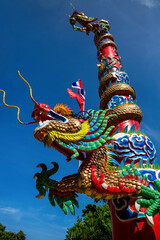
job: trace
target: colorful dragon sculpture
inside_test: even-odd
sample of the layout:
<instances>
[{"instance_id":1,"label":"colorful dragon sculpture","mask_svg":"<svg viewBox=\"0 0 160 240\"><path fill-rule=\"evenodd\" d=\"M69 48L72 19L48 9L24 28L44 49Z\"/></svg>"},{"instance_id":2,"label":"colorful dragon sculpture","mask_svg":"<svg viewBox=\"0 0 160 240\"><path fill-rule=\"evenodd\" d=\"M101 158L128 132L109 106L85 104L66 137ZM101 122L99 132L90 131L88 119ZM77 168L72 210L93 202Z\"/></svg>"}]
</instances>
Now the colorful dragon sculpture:
<instances>
[{"instance_id":1,"label":"colorful dragon sculpture","mask_svg":"<svg viewBox=\"0 0 160 240\"><path fill-rule=\"evenodd\" d=\"M63 178L59 183L49 178L52 175L58 170L58 165L53 163L54 167L47 171L45 163L37 166L42 168L42 173L36 173L34 177L37 178L36 186L39 192L38 198L42 198L46 195L46 191L45 187L49 188L49 199L51 204L55 207L55 200L66 214L68 213L67 207L69 208L72 214L74 214L74 204L78 206L75 193L84 193L92 198L103 199L108 199L121 198L124 196L130 196L134 195L144 197L137 200L135 206L137 211L139 212L141 206L147 208L146 215L149 224L154 225L152 217L159 212L160 202L160 193L148 187L149 182L146 177L141 175L134 164L132 169L130 163L122 170L110 170L112 169L111 165L119 166L119 163L113 158L112 145L117 140L112 137L113 131L118 122L118 117L109 110L101 110L97 111L91 110L87 111L83 116L74 116L66 106L58 105L52 110L46 105L41 105L43 109L36 106L32 114L35 120L40 123L34 132L34 136L37 140L42 142L49 147L53 147L66 156L68 161L73 158L81 159L83 162L78 171L78 173ZM160 191L160 181L155 179L154 186ZM133 134L132 137L141 139L141 135ZM150 143L150 150L153 146Z\"/></svg>"},{"instance_id":2,"label":"colorful dragon sculpture","mask_svg":"<svg viewBox=\"0 0 160 240\"><path fill-rule=\"evenodd\" d=\"M122 70L121 59L117 52L117 47L112 36L109 32L110 27L108 21L102 19L96 23L97 18L90 18L79 12L74 9L74 13L69 18L74 30L89 33L91 30L95 35L94 41L97 47L97 54L99 62L98 67L99 71L98 75L100 82L99 86L100 106L100 111L91 110L78 114L73 113L66 105L58 104L52 109L48 105L36 102L32 96L32 89L26 80L19 74L22 79L27 83L30 89L30 95L35 105L32 115L34 122L40 123L34 131L34 137L46 146L54 148L66 156L67 160L75 159L83 161L77 174L73 174L63 178L59 183L51 178L58 170L58 164L52 161L53 167L49 171L44 163L38 165L42 170L34 175L36 182L36 187L39 192L36 198L43 198L49 188L48 198L53 207L56 201L66 215L69 209L73 215L75 213L74 206L78 207L78 203L76 199L78 193L84 193L92 198L97 199L110 200L110 205L117 217L122 222L141 219L145 217L149 225L153 227L154 223L153 217L160 213L160 183L159 179L160 173L159 168L155 169L153 161L155 159L156 151L154 146L150 139L142 132L140 125L143 116L141 111L134 101L136 97L134 89L130 86L128 75ZM4 94L3 101L6 106L10 106L5 103L5 92L1 90ZM19 107L18 110L18 121L22 123L19 119ZM80 23L80 27L74 24ZM122 239L115 236L114 239ZM146 209L141 212L141 208Z\"/></svg>"}]
</instances>

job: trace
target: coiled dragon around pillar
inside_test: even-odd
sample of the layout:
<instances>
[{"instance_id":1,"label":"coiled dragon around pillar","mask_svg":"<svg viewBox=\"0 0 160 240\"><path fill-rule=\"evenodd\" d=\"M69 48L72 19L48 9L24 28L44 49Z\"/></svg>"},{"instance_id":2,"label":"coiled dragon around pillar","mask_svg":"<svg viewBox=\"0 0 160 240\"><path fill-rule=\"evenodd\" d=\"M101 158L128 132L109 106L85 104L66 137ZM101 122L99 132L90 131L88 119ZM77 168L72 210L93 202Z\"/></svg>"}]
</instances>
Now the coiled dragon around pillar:
<instances>
[{"instance_id":1,"label":"coiled dragon around pillar","mask_svg":"<svg viewBox=\"0 0 160 240\"><path fill-rule=\"evenodd\" d=\"M32 96L31 88L27 81L21 77L30 87L30 95L35 104L32 116L37 123L39 124L34 131L34 137L45 145L54 148L66 156L67 160L76 159L83 161L77 174L70 175L57 182L50 177L58 171L58 163L52 162L54 168L47 170L45 163L37 165L43 170L35 174L36 183L36 187L39 192L36 198L41 198L45 196L49 188L48 198L53 207L57 203L66 215L69 209L74 215L74 206L78 206L77 197L77 193L83 193L92 198L97 199L109 200L111 209L113 212L113 224L117 221L124 223L132 221L136 224L140 222L147 223L154 228L154 219L157 226L157 216L160 212L160 180L159 182L160 171L155 168L153 161L155 159L156 151L152 141L141 130L140 123L143 117L141 109L135 103L136 96L135 91L130 85L128 75L123 71L120 57L113 37L109 32L110 27L108 21L104 20L97 21L97 18L88 17L83 13L74 10L72 16L69 16L70 23L75 31L85 32L88 34L91 32L95 33L94 42L97 48L97 54L99 62L98 67L100 106L100 111L90 110L78 115L72 112L66 105L58 104L52 109L48 105L36 102ZM155 230L151 236L156 236L149 239L159 239ZM121 239L118 235L114 232L114 239ZM1 90L4 94L3 100L5 105L10 106L5 103L5 92ZM140 224L134 231L138 231L143 224ZM81 26L75 26L76 22ZM122 239L132 239L127 237Z\"/></svg>"}]
</instances>

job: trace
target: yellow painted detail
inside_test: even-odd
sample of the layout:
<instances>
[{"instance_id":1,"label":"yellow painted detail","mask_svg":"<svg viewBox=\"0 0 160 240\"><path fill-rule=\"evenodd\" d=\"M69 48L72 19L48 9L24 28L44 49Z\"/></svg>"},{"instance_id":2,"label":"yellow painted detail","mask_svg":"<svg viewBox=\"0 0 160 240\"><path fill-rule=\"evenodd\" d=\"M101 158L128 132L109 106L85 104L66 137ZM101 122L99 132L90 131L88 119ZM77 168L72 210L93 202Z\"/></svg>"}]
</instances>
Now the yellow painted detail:
<instances>
[{"instance_id":1,"label":"yellow painted detail","mask_svg":"<svg viewBox=\"0 0 160 240\"><path fill-rule=\"evenodd\" d=\"M65 133L57 131L51 131L47 136L48 140L47 145L49 145L50 146L53 140L58 139L65 140L63 141L75 142L80 140L84 138L88 132L90 127L89 128L89 124L88 120L82 123L82 127L79 132L73 133Z\"/></svg>"}]
</instances>

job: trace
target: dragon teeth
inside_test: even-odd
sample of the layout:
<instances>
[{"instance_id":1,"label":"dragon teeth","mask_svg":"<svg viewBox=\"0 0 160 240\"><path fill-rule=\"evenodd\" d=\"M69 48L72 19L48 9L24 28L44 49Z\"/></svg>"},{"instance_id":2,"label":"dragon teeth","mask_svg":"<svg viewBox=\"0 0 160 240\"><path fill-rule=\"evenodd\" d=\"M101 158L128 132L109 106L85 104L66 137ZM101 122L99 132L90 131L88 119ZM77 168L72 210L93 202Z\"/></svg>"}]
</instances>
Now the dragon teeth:
<instances>
[{"instance_id":1,"label":"dragon teeth","mask_svg":"<svg viewBox=\"0 0 160 240\"><path fill-rule=\"evenodd\" d=\"M40 127L41 125L42 127L43 123L40 119L39 124Z\"/></svg>"},{"instance_id":2,"label":"dragon teeth","mask_svg":"<svg viewBox=\"0 0 160 240\"><path fill-rule=\"evenodd\" d=\"M101 184L102 187L107 190L108 186L105 182Z\"/></svg>"}]
</instances>

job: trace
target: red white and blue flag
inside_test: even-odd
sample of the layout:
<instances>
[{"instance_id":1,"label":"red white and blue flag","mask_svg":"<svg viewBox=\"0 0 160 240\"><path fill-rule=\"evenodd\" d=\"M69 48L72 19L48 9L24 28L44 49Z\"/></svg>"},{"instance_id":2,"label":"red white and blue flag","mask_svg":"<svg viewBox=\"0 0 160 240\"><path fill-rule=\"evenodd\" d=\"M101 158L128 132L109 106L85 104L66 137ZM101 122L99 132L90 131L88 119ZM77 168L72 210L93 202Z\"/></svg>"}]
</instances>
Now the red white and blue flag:
<instances>
[{"instance_id":1,"label":"red white and blue flag","mask_svg":"<svg viewBox=\"0 0 160 240\"><path fill-rule=\"evenodd\" d=\"M75 88L79 89L78 90L78 93L85 102L85 91L83 87L83 85L81 79L78 79L78 81L72 83L72 87Z\"/></svg>"},{"instance_id":2,"label":"red white and blue flag","mask_svg":"<svg viewBox=\"0 0 160 240\"><path fill-rule=\"evenodd\" d=\"M67 90L71 98L76 98L78 103L80 107L80 110L83 111L84 111L85 99L85 91L83 87L81 79L77 79L79 80L77 81L73 83L72 82L72 87L75 88L79 89L78 90L78 94L73 91L72 90L68 88Z\"/></svg>"},{"instance_id":3,"label":"red white and blue flag","mask_svg":"<svg viewBox=\"0 0 160 240\"><path fill-rule=\"evenodd\" d=\"M83 87L82 80L80 79L77 80L79 81L72 83L72 87L75 88L79 89L78 90L78 93L83 100L85 101L85 91Z\"/></svg>"}]
</instances>

